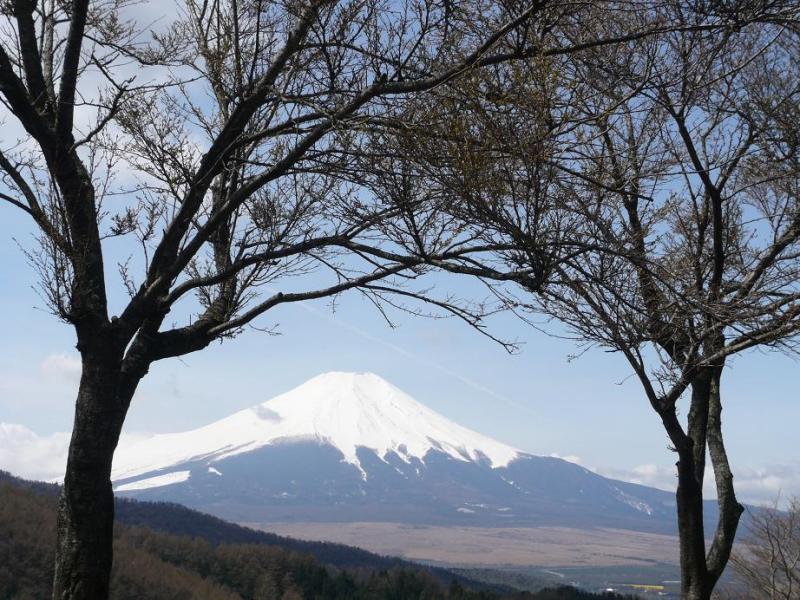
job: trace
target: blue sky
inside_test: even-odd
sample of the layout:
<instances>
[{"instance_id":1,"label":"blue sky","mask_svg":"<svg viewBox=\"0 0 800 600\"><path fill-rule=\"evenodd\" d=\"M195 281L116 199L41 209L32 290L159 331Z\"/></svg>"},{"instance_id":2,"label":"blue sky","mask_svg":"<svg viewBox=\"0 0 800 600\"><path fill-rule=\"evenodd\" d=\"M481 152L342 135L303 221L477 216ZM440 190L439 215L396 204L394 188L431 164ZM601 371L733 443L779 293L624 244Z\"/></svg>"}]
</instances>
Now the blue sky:
<instances>
[{"instance_id":1,"label":"blue sky","mask_svg":"<svg viewBox=\"0 0 800 600\"><path fill-rule=\"evenodd\" d=\"M250 331L233 341L213 345L201 353L154 365L135 398L125 427L128 432L168 432L196 427L277 395L320 373L335 370L375 372L450 419L529 452L565 456L601 473L668 488L673 484L674 458L660 424L622 358L594 348L573 361L568 358L579 351L572 342L543 335L507 314L490 321L494 334L521 342L521 351L513 356L456 320L416 319L397 314L398 329L390 329L371 305L352 292L340 299L334 314L326 301L277 308L261 319L259 326L278 325L278 337ZM70 430L77 378L73 331L49 314L33 289L36 278L14 238L27 248L32 244L30 225L19 210L0 204L0 370L0 422L22 424L43 436ZM796 441L800 410L800 370L796 359L776 354L754 352L733 361L724 379L724 425L737 483L745 499L769 500L779 492L800 495L800 452ZM463 292L471 291L467 282L449 279L439 282ZM2 127L6 141L20 134L11 121Z\"/></svg>"},{"instance_id":2,"label":"blue sky","mask_svg":"<svg viewBox=\"0 0 800 600\"><path fill-rule=\"evenodd\" d=\"M261 319L260 326L278 325L279 336L249 330L236 340L214 345L200 353L154 365L133 403L125 429L129 432L159 432L191 429L277 395L320 373L335 370L375 372L449 418L528 452L561 455L608 475L665 487L671 486L674 459L660 425L621 357L595 348L570 361L578 349L571 341L549 337L505 314L491 320L492 332L521 342L521 351L514 356L455 320L416 319L397 314L398 328L389 328L372 305L353 293L340 299L334 314L326 301L277 308ZM22 215L3 205L0 229L0 325L5 334L0 342L0 422L23 424L42 436L70 430L77 381L77 357L72 330L47 313L34 290L36 280L14 238L30 247L30 230ZM730 454L742 495L747 499L766 500L781 491L784 495L800 493L800 457L796 442L796 425L800 420L800 378L796 359L773 353L755 352L735 359L724 380L725 411L723 416ZM468 291L464 282L447 279L438 283Z\"/></svg>"}]
</instances>

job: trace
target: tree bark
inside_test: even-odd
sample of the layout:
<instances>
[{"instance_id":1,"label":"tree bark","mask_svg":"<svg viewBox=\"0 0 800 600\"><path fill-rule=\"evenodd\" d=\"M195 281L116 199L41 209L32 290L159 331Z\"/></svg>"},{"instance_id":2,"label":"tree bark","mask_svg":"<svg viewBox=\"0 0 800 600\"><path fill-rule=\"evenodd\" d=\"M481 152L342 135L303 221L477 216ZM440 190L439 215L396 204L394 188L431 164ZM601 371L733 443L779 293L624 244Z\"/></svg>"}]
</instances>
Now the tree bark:
<instances>
[{"instance_id":1,"label":"tree bark","mask_svg":"<svg viewBox=\"0 0 800 600\"><path fill-rule=\"evenodd\" d=\"M678 465L678 487L676 495L679 537L682 599L687 600L709 600L711 590L707 588L708 575L707 571L703 515L703 503L702 486L697 482L696 469L691 449L680 451Z\"/></svg>"},{"instance_id":2,"label":"tree bark","mask_svg":"<svg viewBox=\"0 0 800 600\"><path fill-rule=\"evenodd\" d=\"M682 590L682 598L686 600L709 600L730 556L738 524L743 508L735 498L733 479L722 438L721 421L722 404L720 386L722 367L717 366L700 374L693 384L687 443L677 447L679 455L677 500ZM704 525L703 483L705 468L705 455L707 447L711 457L716 482L719 510L719 520L711 547L707 554Z\"/></svg>"},{"instance_id":3,"label":"tree bark","mask_svg":"<svg viewBox=\"0 0 800 600\"><path fill-rule=\"evenodd\" d=\"M719 519L714 538L706 559L711 587L715 586L729 561L740 519L745 508L737 501L733 481L733 476L729 463L722 435L721 368L714 374L710 391L709 402L708 437L708 446L715 478L719 511Z\"/></svg>"},{"instance_id":4,"label":"tree bark","mask_svg":"<svg viewBox=\"0 0 800 600\"><path fill-rule=\"evenodd\" d=\"M83 366L63 488L59 500L57 527L57 541L53 600L100 600L108 598L113 549L114 501L110 476L114 451L118 442L123 422L138 380L126 385L121 373L121 357L114 352L100 348L98 352L83 352L82 360Z\"/></svg>"}]
</instances>

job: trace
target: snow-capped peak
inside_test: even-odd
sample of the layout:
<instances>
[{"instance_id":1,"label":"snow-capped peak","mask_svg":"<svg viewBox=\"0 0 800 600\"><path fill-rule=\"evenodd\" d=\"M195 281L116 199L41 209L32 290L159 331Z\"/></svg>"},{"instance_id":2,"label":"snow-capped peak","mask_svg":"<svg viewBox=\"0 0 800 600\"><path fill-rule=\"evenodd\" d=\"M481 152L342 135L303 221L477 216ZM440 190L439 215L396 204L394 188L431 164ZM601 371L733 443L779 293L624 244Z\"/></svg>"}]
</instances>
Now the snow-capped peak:
<instances>
[{"instance_id":1,"label":"snow-capped peak","mask_svg":"<svg viewBox=\"0 0 800 600\"><path fill-rule=\"evenodd\" d=\"M198 429L181 433L159 434L135 444L119 447L114 463L113 479L120 480L171 467L192 460L204 460L209 463L268 445L293 440L314 440L334 446L343 454L345 461L362 469L356 451L361 447L373 450L381 458L393 451L406 461L416 458L422 460L432 448L463 461L487 460L493 467L503 467L521 454L518 450L456 424L425 406L377 375L370 373L331 372L320 375L293 389L270 400Z\"/></svg>"}]
</instances>

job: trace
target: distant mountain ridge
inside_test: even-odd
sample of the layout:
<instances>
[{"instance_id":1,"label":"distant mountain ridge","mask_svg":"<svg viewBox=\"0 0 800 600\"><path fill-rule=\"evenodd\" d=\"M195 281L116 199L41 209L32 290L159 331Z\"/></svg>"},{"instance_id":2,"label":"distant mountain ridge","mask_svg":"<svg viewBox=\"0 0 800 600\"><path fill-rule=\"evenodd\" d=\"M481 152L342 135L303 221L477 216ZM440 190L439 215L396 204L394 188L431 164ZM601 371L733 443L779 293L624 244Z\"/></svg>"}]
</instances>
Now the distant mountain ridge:
<instances>
[{"instance_id":1,"label":"distant mountain ridge","mask_svg":"<svg viewBox=\"0 0 800 600\"><path fill-rule=\"evenodd\" d=\"M115 458L113 476L116 493L144 499L174 501L238 522L320 521L325 522L384 521L441 525L608 527L658 532L675 531L675 495L660 490L609 479L561 459L531 455L456 424L428 408L373 373L327 373L273 399L196 430L181 433L157 435L120 449Z\"/></svg>"}]
</instances>

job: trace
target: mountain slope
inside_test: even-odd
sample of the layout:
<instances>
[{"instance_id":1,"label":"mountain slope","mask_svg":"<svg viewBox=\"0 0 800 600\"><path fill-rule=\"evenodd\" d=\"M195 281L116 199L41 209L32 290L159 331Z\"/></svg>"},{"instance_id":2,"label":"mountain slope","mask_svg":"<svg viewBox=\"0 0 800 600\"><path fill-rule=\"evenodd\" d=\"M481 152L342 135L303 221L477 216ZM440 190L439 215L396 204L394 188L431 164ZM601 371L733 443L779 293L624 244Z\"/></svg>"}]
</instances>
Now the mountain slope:
<instances>
[{"instance_id":1,"label":"mountain slope","mask_svg":"<svg viewBox=\"0 0 800 600\"><path fill-rule=\"evenodd\" d=\"M656 532L675 531L674 497L671 493L605 478L561 459L530 455L458 425L437 414L373 374L329 373L315 378L283 395L194 431L159 435L120 449L115 459L113 476L117 493L144 499L174 501L238 522L316 521L321 522L386 521L440 525L610 527Z\"/></svg>"}]
</instances>

